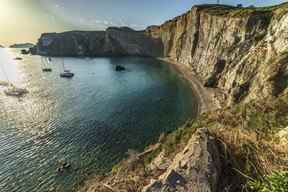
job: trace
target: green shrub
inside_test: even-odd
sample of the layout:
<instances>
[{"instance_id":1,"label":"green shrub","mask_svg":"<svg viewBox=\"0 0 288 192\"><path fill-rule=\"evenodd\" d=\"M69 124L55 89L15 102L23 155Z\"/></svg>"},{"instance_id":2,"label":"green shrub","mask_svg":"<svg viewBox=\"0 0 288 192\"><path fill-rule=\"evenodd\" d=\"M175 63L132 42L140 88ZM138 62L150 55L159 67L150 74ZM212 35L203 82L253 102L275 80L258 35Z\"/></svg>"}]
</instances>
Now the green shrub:
<instances>
[{"instance_id":1,"label":"green shrub","mask_svg":"<svg viewBox=\"0 0 288 192\"><path fill-rule=\"evenodd\" d=\"M258 192L288 192L288 172L276 172L268 176L266 176L262 179L258 180L253 180L248 182L248 188L253 191Z\"/></svg>"}]
</instances>

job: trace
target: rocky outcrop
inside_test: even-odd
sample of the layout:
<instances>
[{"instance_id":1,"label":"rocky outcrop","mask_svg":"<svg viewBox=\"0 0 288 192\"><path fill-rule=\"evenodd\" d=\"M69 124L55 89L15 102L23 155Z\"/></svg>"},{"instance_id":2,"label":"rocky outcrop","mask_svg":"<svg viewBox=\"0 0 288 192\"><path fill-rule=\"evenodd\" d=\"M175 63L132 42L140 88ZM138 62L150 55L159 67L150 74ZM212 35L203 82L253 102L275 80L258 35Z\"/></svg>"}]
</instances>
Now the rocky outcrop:
<instances>
[{"instance_id":1,"label":"rocky outcrop","mask_svg":"<svg viewBox=\"0 0 288 192\"><path fill-rule=\"evenodd\" d=\"M146 35L144 31L136 31L132 29L126 27L118 28L114 27L110 27L105 31L73 31L61 33L47 33L42 35L38 42L37 47L37 53L41 55L58 56L89 56L93 57L102 56L149 56L151 57L162 56L162 43L159 39L151 38L150 36Z\"/></svg>"},{"instance_id":2,"label":"rocky outcrop","mask_svg":"<svg viewBox=\"0 0 288 192\"><path fill-rule=\"evenodd\" d=\"M190 11L159 26L150 26L144 32L150 39L161 40L164 60L169 60L195 72L204 86L223 93L221 96L224 103L229 106L242 102L243 106L242 112L236 112L241 109L229 111L233 107L223 108L213 114L201 116L206 124L198 123L203 127L214 123L213 127L216 132L221 129L225 130L229 127L234 127L225 133L219 133L225 145L224 150L206 129L199 129L192 135L185 148L172 159L166 158L163 149L158 156L154 158L149 166L150 175L139 176L138 172L128 171L123 174L119 171L116 175L109 176L97 182L89 191L101 191L99 185L110 191L122 191L120 190L110 190L124 186L123 191L134 184L136 189L145 192L183 191L199 192L240 191L245 181L240 181L238 175L232 171L235 167L231 165L235 159L233 150L228 156L234 156L230 160L226 156L226 148L233 149L242 148L243 139L250 144L253 140L259 144L260 136L268 133L266 128L278 121L282 122L282 118L276 117L281 114L286 119L284 107L271 115L265 116L271 109L271 102L288 91L288 3L277 6L264 8L244 8L219 5L202 5L193 7ZM287 128L280 131L277 135L283 146L287 144ZM242 156L250 155L249 160L259 159L245 151L238 158L240 167L242 163ZM267 97L267 107L262 108L261 102L258 106L251 100L265 101ZM234 137L234 130L246 132L242 137L239 133ZM275 112L283 105L283 101L275 106ZM247 111L246 104L251 107L251 112ZM275 115L275 121L268 122ZM124 180L129 175L125 173L130 173L130 179ZM255 114L257 123L253 122Z\"/></svg>"},{"instance_id":3,"label":"rocky outcrop","mask_svg":"<svg viewBox=\"0 0 288 192\"><path fill-rule=\"evenodd\" d=\"M245 101L262 98L269 96L276 96L281 93L284 89L280 87L273 90L279 82L287 82L288 30L288 3L269 8L242 8L219 5L206 5L196 6L186 13L167 22L159 26L152 26L147 28L146 33L155 38L161 38L164 46L164 56L174 61L191 67L198 75L202 80L204 85L208 87L219 88L226 94L228 100L227 104L230 105L236 102Z\"/></svg>"},{"instance_id":4,"label":"rocky outcrop","mask_svg":"<svg viewBox=\"0 0 288 192\"><path fill-rule=\"evenodd\" d=\"M214 192L218 191L218 186L221 174L221 170L222 166L220 158L220 154L218 149L218 145L215 139L209 134L207 129L203 128L198 130L192 137L183 151L176 155L173 161L170 165L165 173L160 176L157 180L152 180L150 184L143 188L142 192L158 192L163 191L204 192Z\"/></svg>"},{"instance_id":5,"label":"rocky outcrop","mask_svg":"<svg viewBox=\"0 0 288 192\"><path fill-rule=\"evenodd\" d=\"M13 48L31 48L35 46L34 44L30 43L19 43L11 45L8 47Z\"/></svg>"},{"instance_id":6,"label":"rocky outcrop","mask_svg":"<svg viewBox=\"0 0 288 192\"><path fill-rule=\"evenodd\" d=\"M282 93L287 85L288 36L288 3L268 8L246 8L218 5L204 5L194 6L190 11L159 26L150 26L144 31L138 31L125 27L119 28L111 27L104 31L75 31L60 33L53 33L43 34L39 40L36 52L41 55L60 56L134 56L167 57L172 61L188 66L193 69L206 87L219 88L223 93L227 105L243 101L247 102L254 99L276 96Z\"/></svg>"}]
</instances>

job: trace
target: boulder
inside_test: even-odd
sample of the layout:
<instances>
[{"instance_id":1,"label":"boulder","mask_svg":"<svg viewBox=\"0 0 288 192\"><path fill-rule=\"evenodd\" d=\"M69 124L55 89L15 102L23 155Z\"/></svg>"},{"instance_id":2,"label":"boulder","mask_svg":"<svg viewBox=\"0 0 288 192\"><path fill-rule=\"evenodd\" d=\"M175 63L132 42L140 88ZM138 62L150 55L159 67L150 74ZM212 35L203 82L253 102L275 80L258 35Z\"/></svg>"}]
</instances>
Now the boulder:
<instances>
[{"instance_id":1,"label":"boulder","mask_svg":"<svg viewBox=\"0 0 288 192\"><path fill-rule=\"evenodd\" d=\"M217 87L218 81L219 80L219 76L223 71L225 67L226 63L226 61L222 59L219 59L215 65L214 64L214 68L212 72L206 81L204 85L206 87Z\"/></svg>"},{"instance_id":2,"label":"boulder","mask_svg":"<svg viewBox=\"0 0 288 192\"><path fill-rule=\"evenodd\" d=\"M243 98L243 96L244 98L246 94L247 96L250 86L250 82L245 82L247 83L244 83L238 86L233 89L232 90L233 101L236 103L239 103Z\"/></svg>"},{"instance_id":3,"label":"boulder","mask_svg":"<svg viewBox=\"0 0 288 192\"><path fill-rule=\"evenodd\" d=\"M216 192L218 189L219 179L220 181L222 163L220 159L220 153L218 149L218 144L215 138L211 136L206 128L202 128L197 131L192 137L183 151L177 154L172 163L168 168L166 172L160 176L157 180L152 180L150 184L142 189L143 192L160 192L164 191L201 192Z\"/></svg>"}]
</instances>

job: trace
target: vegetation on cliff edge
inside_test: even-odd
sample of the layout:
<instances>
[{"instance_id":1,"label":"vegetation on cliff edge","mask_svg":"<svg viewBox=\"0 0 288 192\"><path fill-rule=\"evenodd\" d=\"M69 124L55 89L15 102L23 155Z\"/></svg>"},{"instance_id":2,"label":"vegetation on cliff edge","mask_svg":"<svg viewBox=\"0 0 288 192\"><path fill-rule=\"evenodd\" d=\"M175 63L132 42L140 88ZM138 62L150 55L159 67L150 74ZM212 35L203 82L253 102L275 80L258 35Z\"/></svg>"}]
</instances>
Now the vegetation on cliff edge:
<instances>
[{"instance_id":1,"label":"vegetation on cliff edge","mask_svg":"<svg viewBox=\"0 0 288 192\"><path fill-rule=\"evenodd\" d=\"M261 7L255 7L252 5L249 7L237 7L222 5L205 5L199 6L199 8L204 10L210 14L220 16L240 17L252 15L261 13L265 14L266 13L271 13L277 17L277 18L281 18L282 15L288 11L288 3L281 3L283 4L273 6Z\"/></svg>"},{"instance_id":2,"label":"vegetation on cliff edge","mask_svg":"<svg viewBox=\"0 0 288 192\"><path fill-rule=\"evenodd\" d=\"M99 191L107 191L107 187L101 188L103 183L120 190L139 191L145 186L149 184L151 179L159 177L166 170L156 169L151 169L151 164L160 153L166 162L171 162L177 153L183 149L193 134L198 128L207 127L214 136L218 139L222 157L225 167L219 188L223 190L235 191L250 191L261 192L267 191L277 192L286 187L287 183L286 177L288 168L288 155L287 140L279 135L279 131L284 129L288 124L288 91L277 98L271 98L261 102L257 101L253 101L245 104L240 104L225 109L221 109L201 115L198 119L187 122L184 126L171 133L161 136L158 143L148 148L146 153L129 153L129 157L113 168L112 172L108 175L95 178L99 184ZM269 188L270 184L274 188Z\"/></svg>"}]
</instances>

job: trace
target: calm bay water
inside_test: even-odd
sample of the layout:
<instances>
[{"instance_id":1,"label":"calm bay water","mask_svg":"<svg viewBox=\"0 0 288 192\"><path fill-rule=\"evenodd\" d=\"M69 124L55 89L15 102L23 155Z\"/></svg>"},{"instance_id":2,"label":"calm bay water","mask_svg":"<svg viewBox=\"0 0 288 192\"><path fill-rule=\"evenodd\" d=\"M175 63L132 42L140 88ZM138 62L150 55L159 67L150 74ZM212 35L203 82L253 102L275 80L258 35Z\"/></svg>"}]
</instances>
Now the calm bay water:
<instances>
[{"instance_id":1,"label":"calm bay water","mask_svg":"<svg viewBox=\"0 0 288 192\"><path fill-rule=\"evenodd\" d=\"M161 133L171 131L195 115L197 108L193 95L187 82L182 79L177 73L167 65L155 60L147 58L99 58L93 59L85 58L81 59L65 58L66 67L75 73L75 77L71 79L62 79L58 76L62 69L61 64L62 58L52 58L52 73L42 73L40 65L41 59L37 56L25 56L23 61L14 61L13 58L19 51L14 50L0 49L0 63L2 67L0 71L0 80L7 80L3 71L3 67L10 81L18 86L27 88L30 93L21 99L5 96L0 86L0 192L19 192L72 191L87 175L105 172L125 156L125 152L129 149L141 150L149 144L156 141ZM56 172L57 162L63 158L72 165L70 170L60 175ZM114 68L116 64L122 64L128 69L123 72L116 72Z\"/></svg>"}]
</instances>

